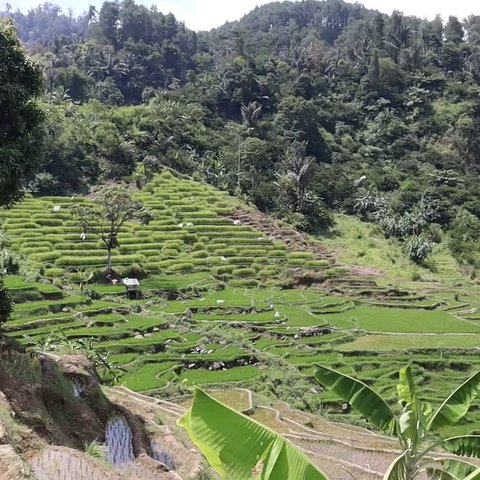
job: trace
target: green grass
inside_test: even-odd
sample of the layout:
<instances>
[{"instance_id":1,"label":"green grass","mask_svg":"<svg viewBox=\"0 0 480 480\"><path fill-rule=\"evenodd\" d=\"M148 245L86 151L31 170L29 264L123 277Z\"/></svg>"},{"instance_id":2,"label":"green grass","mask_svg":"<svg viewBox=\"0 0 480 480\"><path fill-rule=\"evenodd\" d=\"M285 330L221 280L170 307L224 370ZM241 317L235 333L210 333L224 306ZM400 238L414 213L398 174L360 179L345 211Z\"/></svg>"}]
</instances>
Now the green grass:
<instances>
[{"instance_id":1,"label":"green grass","mask_svg":"<svg viewBox=\"0 0 480 480\"><path fill-rule=\"evenodd\" d=\"M126 353L122 354L114 354L109 356L109 361L117 363L120 365L125 365L130 363L138 359L139 358L139 354L135 353Z\"/></svg>"},{"instance_id":2,"label":"green grass","mask_svg":"<svg viewBox=\"0 0 480 480\"><path fill-rule=\"evenodd\" d=\"M336 313L324 316L319 315L331 324L343 328L358 328L374 332L411 333L471 333L480 332L480 325L473 322L457 318L448 312L442 311L408 310L402 309L360 306L354 309L341 313Z\"/></svg>"},{"instance_id":3,"label":"green grass","mask_svg":"<svg viewBox=\"0 0 480 480\"><path fill-rule=\"evenodd\" d=\"M166 384L166 380L158 377L158 376L166 371L174 368L177 364L174 362L164 362L159 364L155 363L148 363L130 371L122 377L122 384L135 391L145 391L160 388Z\"/></svg>"},{"instance_id":4,"label":"green grass","mask_svg":"<svg viewBox=\"0 0 480 480\"><path fill-rule=\"evenodd\" d=\"M17 275L7 275L4 279L6 288L10 290L29 288L38 290L41 293L51 294L52 293L59 294L63 293L61 289L53 285L47 283L33 282L27 282L23 276Z\"/></svg>"},{"instance_id":5,"label":"green grass","mask_svg":"<svg viewBox=\"0 0 480 480\"><path fill-rule=\"evenodd\" d=\"M480 344L480 335L378 335L366 335L356 339L354 342L343 344L336 347L338 351L344 352L353 351L382 351L405 350L420 350L433 349L437 350L448 349L472 349L477 348Z\"/></svg>"},{"instance_id":6,"label":"green grass","mask_svg":"<svg viewBox=\"0 0 480 480\"><path fill-rule=\"evenodd\" d=\"M277 312L275 311L269 311L265 312L245 314L227 314L223 313L201 314L194 314L192 318L197 321L212 321L243 322L266 323L273 323L282 319L281 314L276 316Z\"/></svg>"},{"instance_id":7,"label":"green grass","mask_svg":"<svg viewBox=\"0 0 480 480\"><path fill-rule=\"evenodd\" d=\"M203 369L193 370L189 370L182 372L179 376L179 381L183 382L184 380L188 385L207 384L213 384L229 382L239 382L249 380L257 377L260 373L259 367L254 366L245 366L241 367L235 367L227 370L211 371Z\"/></svg>"},{"instance_id":8,"label":"green grass","mask_svg":"<svg viewBox=\"0 0 480 480\"><path fill-rule=\"evenodd\" d=\"M416 271L424 281L429 281L434 278L451 277L462 277L458 267L444 245L436 246L432 256L432 263L435 264L437 270L434 274L425 268L419 267L410 262L402 252L400 243L396 240L386 239L378 226L363 222L354 217L341 214L336 214L335 219L335 227L326 235L321 235L317 238L322 241L326 247L336 251L341 262L348 264L355 264L377 269L383 278L384 282L408 285L412 285L412 276Z\"/></svg>"}]
</instances>

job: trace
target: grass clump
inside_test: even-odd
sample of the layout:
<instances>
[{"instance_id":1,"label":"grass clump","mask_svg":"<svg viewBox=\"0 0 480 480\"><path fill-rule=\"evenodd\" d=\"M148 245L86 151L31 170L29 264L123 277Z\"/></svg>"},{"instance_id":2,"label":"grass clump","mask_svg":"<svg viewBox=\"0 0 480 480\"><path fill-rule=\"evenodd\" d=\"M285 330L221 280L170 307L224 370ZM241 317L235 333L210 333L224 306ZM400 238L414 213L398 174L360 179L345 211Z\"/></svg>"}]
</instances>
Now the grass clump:
<instances>
[{"instance_id":1,"label":"grass clump","mask_svg":"<svg viewBox=\"0 0 480 480\"><path fill-rule=\"evenodd\" d=\"M250 277L255 275L257 271L253 268L241 268L239 269L233 269L231 273L232 273L233 276L238 277Z\"/></svg>"},{"instance_id":2,"label":"grass clump","mask_svg":"<svg viewBox=\"0 0 480 480\"><path fill-rule=\"evenodd\" d=\"M84 446L84 452L88 455L92 457L100 459L104 459L106 456L106 449L105 445L96 440L91 441L93 442L85 443Z\"/></svg>"}]
</instances>

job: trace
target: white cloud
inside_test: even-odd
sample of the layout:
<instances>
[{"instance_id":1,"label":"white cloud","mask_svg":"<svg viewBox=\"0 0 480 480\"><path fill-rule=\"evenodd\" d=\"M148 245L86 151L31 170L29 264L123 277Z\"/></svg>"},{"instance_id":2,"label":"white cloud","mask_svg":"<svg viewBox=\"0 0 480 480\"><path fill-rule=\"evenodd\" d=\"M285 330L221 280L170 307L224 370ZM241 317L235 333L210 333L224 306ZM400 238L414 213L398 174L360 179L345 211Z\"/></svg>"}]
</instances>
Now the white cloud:
<instances>
[{"instance_id":1,"label":"white cloud","mask_svg":"<svg viewBox=\"0 0 480 480\"><path fill-rule=\"evenodd\" d=\"M228 21L232 21L237 20L257 6L269 3L270 0L176 0L157 0L155 3L160 11L164 12L171 11L179 19L184 21L189 28L196 30L208 30L219 26ZM143 0L146 4L149 0Z\"/></svg>"},{"instance_id":2,"label":"white cloud","mask_svg":"<svg viewBox=\"0 0 480 480\"><path fill-rule=\"evenodd\" d=\"M376 9L389 14L395 9L400 11L407 15L413 15L425 18L433 19L436 14L440 14L446 21L450 15L456 16L461 20L472 14L480 15L480 2L473 0L457 0L453 2L449 0L363 0L361 2L368 8Z\"/></svg>"}]
</instances>

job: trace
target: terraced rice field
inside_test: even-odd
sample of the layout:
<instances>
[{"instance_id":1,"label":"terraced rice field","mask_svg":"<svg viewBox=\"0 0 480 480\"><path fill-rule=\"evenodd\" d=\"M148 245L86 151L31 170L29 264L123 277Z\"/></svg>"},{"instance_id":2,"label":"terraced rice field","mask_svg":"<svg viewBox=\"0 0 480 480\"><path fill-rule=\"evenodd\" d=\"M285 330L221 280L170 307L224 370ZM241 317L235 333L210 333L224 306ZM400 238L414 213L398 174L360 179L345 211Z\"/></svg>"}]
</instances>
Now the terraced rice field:
<instances>
[{"instance_id":1,"label":"terraced rice field","mask_svg":"<svg viewBox=\"0 0 480 480\"><path fill-rule=\"evenodd\" d=\"M474 288L459 297L452 291L408 295L377 286L373 280L338 278L339 286L350 282L349 295L314 288L298 289L280 288L293 269L301 269L306 274L328 272L331 264L306 252L289 251L286 245L246 225L236 224L225 215L236 207L231 197L206 186L165 173L159 176L138 196L155 215L150 225L125 224L113 266L128 268L137 262L149 275L141 280L144 299L130 302L124 298L122 285L89 284L86 292L77 285L90 271L101 270L105 255L95 238L81 239L67 208L74 202L89 201L82 198L30 198L12 210L0 212L0 217L11 244L28 271L39 271L30 282L21 274L5 279L16 303L13 318L6 324L7 333L23 344L44 347L44 340L52 331L59 332L70 341L92 337L96 348L106 351L124 370L120 383L132 390L159 397L182 393L191 386L249 388L274 404L278 397L341 419L366 425L355 413L340 415L338 399L321 391L313 376L316 362L332 366L373 384L394 403L397 369L412 360L423 396L435 404L460 381L480 367L478 348L480 344L480 296ZM468 421L448 433L480 431L480 409L473 409ZM261 417L271 418L269 409L257 412ZM366 284L373 293L369 297L363 293Z\"/></svg>"},{"instance_id":2,"label":"terraced rice field","mask_svg":"<svg viewBox=\"0 0 480 480\"><path fill-rule=\"evenodd\" d=\"M239 286L254 287L261 283L268 283L277 278L285 269L300 267L313 271L328 270L329 261L314 259L313 253L288 251L286 245L279 241L274 241L252 227L230 219L224 215L234 212L238 203L226 194L200 183L175 177L169 171L158 176L136 196L152 214L153 219L147 226L129 221L123 226L118 237L121 246L113 251L113 265L118 269L127 268L134 263L150 273L180 273L207 272L217 278ZM83 279L82 272L101 271L105 264L106 253L100 241L92 235L82 238L69 209L71 205L90 201L83 197L47 197L37 198L27 197L22 203L10 210L0 211L0 221L10 240L10 248L24 258L32 269L39 269L45 277L56 278L64 276L73 280Z\"/></svg>"},{"instance_id":3,"label":"terraced rice field","mask_svg":"<svg viewBox=\"0 0 480 480\"><path fill-rule=\"evenodd\" d=\"M423 395L434 403L439 401L447 391L480 366L478 355L480 334L478 321L468 319L474 304L468 309L444 302L435 310L409 308L403 309L395 305L396 301L384 300L382 306L369 304L367 300L332 296L319 291L280 290L275 288L253 289L229 287L190 298L173 300L158 297L132 302L116 295L106 296L101 300L92 300L84 296L63 296L61 290L38 283L22 283L18 277L7 277L7 285L22 285L13 290L19 297L27 290L31 299L17 304L12 320L7 325L8 333L22 343L40 342L52 331L60 331L69 339L94 338L96 347L109 352L112 360L119 363L125 370L120 383L133 390L161 396L164 389L171 390L171 385L244 386L254 390L270 379L278 377L278 365L272 365L271 359L276 358L310 384L310 388L319 388L312 376L315 363L326 364L374 384L395 403L396 371L409 361L413 361ZM324 392L319 397L324 409L334 415L338 414L339 400ZM480 429L480 410L473 409L469 422L459 427L460 431ZM351 413L348 418L362 425L362 420ZM404 301L411 307L416 301Z\"/></svg>"}]
</instances>

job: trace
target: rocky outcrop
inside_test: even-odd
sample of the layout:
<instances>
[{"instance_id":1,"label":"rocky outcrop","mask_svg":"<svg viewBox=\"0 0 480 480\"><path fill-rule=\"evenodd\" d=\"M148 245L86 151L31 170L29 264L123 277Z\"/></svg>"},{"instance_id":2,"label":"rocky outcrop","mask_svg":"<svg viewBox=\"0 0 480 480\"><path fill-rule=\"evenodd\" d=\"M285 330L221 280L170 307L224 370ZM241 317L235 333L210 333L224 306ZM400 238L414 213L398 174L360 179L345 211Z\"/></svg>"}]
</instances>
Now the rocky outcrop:
<instances>
[{"instance_id":1,"label":"rocky outcrop","mask_svg":"<svg viewBox=\"0 0 480 480\"><path fill-rule=\"evenodd\" d=\"M9 351L7 356L0 360L0 480L15 480L25 478L56 480L75 478L89 480L97 478L112 480L123 478L149 480L181 480L182 476L171 470L175 463L161 462L175 457L168 449L168 444L154 454L152 447L158 439L151 424L147 427L145 418L129 409L127 405L115 403L104 394L99 376L87 358L81 355L58 356L47 353L36 355L29 355L16 351ZM84 453L85 446L95 441L100 444L100 455L103 447L107 453L103 459L96 459ZM108 465L108 459L121 459ZM158 426L158 433L163 434L163 426ZM29 459L26 464L21 458Z\"/></svg>"}]
</instances>

